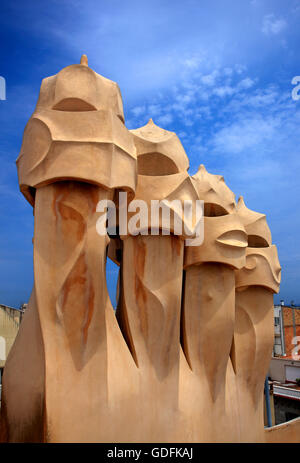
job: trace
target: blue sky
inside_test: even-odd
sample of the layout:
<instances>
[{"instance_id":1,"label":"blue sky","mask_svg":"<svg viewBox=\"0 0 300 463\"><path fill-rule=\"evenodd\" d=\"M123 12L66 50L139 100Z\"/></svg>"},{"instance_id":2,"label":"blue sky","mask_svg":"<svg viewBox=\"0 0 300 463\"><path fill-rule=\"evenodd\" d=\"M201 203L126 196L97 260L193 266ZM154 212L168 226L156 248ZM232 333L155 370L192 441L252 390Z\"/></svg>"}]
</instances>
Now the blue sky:
<instances>
[{"instance_id":1,"label":"blue sky","mask_svg":"<svg viewBox=\"0 0 300 463\"><path fill-rule=\"evenodd\" d=\"M292 78L300 74L300 0L219 0L203 1L199 0L105 1L50 0L46 1L18 0L1 4L0 27L0 75L6 79L7 99L0 102L0 211L1 217L0 240L0 303L16 306L29 299L33 280L32 251L33 220L32 209L19 192L15 162L20 149L24 127L35 107L42 78L57 73L62 67L79 62L82 53L87 53L90 67L104 76L118 82L122 93L127 127L131 129L145 124L151 116L158 125L178 133L190 159L190 173L195 173L199 164L204 163L209 172L224 175L226 182L238 197L242 194L249 208L266 213L283 270L281 290L275 301L283 299L288 303L292 300L300 304L300 218L299 209L300 187L300 102L292 99ZM109 288L112 301L117 272L112 264L107 271Z\"/></svg>"}]
</instances>

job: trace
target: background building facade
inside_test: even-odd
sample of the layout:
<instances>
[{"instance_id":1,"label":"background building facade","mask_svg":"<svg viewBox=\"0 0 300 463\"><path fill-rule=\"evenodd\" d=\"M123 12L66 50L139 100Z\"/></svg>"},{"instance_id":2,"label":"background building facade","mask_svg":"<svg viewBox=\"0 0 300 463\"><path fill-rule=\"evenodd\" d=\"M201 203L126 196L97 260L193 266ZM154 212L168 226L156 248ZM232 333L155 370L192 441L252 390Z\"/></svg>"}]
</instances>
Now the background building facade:
<instances>
[{"instance_id":1,"label":"background building facade","mask_svg":"<svg viewBox=\"0 0 300 463\"><path fill-rule=\"evenodd\" d=\"M1 304L0 305L0 391L1 393L2 374L8 354L13 344L17 334L24 312L26 308L27 304L24 304L18 309Z\"/></svg>"}]
</instances>

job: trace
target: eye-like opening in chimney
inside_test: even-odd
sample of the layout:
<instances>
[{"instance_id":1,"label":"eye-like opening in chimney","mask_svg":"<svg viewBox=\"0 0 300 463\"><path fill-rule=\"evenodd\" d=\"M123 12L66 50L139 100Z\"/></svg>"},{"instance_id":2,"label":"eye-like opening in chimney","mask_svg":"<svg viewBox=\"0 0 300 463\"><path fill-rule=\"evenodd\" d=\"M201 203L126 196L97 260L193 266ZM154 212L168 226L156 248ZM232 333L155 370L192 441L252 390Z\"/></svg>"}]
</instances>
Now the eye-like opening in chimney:
<instances>
[{"instance_id":1,"label":"eye-like opening in chimney","mask_svg":"<svg viewBox=\"0 0 300 463\"><path fill-rule=\"evenodd\" d=\"M228 213L225 208L217 204L211 203L204 203L204 216L207 217L215 217L228 215Z\"/></svg>"},{"instance_id":2,"label":"eye-like opening in chimney","mask_svg":"<svg viewBox=\"0 0 300 463\"><path fill-rule=\"evenodd\" d=\"M69 112L78 112L95 111L97 110L94 106L87 102L81 99L77 98L65 98L58 102L53 108L55 110Z\"/></svg>"},{"instance_id":3,"label":"eye-like opening in chimney","mask_svg":"<svg viewBox=\"0 0 300 463\"><path fill-rule=\"evenodd\" d=\"M269 246L267 242L263 237L256 235L248 235L248 247L255 248L260 248L269 247Z\"/></svg>"},{"instance_id":4,"label":"eye-like opening in chimney","mask_svg":"<svg viewBox=\"0 0 300 463\"><path fill-rule=\"evenodd\" d=\"M137 159L138 167L138 172L140 175L157 176L162 176L176 174L180 172L176 164L169 157L164 155L160 153L146 153L144 154L140 154Z\"/></svg>"}]
</instances>

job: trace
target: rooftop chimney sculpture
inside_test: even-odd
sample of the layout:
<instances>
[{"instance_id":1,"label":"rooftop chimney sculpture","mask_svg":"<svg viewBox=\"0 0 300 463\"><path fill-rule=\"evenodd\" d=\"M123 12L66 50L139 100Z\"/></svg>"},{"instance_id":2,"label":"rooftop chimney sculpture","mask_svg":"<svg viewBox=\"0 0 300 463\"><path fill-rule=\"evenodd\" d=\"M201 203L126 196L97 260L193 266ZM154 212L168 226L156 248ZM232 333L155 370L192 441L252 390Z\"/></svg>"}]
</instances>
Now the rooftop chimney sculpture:
<instances>
[{"instance_id":1,"label":"rooftop chimney sculpture","mask_svg":"<svg viewBox=\"0 0 300 463\"><path fill-rule=\"evenodd\" d=\"M236 206L235 196L225 183L223 177L208 173L203 165L192 178L188 173L188 158L176 134L160 128L151 120L143 127L130 131L125 127L121 95L117 84L101 76L88 67L87 57L83 55L81 63L66 67L56 75L43 80L37 105L25 129L21 151L17 162L20 190L34 209L34 287L19 333L7 360L3 380L0 437L4 442L263 442L267 440L263 419L263 388L273 344L273 293L279 290L280 268L276 252L264 215L248 210L241 199ZM115 204L118 213L127 208L126 233L119 214L116 224L117 233L98 234L97 223L100 216L106 221L108 216L98 204ZM181 206L186 200L192 205L202 200L204 241L196 245L186 246L186 240L194 236L198 219L193 212L188 221ZM116 315L107 293L106 274L107 256L120 266ZM161 209L154 224L151 206L154 199L169 216L171 226L166 230ZM146 216L134 217L135 208L133 200L145 204ZM183 231L180 235L174 232L179 225ZM123 203L120 193L126 193Z\"/></svg>"}]
</instances>

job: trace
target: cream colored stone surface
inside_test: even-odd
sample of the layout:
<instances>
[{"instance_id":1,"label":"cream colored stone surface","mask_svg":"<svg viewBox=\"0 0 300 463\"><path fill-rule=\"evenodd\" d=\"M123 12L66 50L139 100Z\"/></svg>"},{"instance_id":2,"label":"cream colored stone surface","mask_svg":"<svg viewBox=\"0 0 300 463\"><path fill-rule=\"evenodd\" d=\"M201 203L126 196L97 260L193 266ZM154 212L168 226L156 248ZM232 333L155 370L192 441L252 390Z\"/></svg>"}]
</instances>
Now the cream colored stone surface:
<instances>
[{"instance_id":1,"label":"cream colored stone surface","mask_svg":"<svg viewBox=\"0 0 300 463\"><path fill-rule=\"evenodd\" d=\"M240 418L241 440L246 441L256 441L263 442L265 437L263 421L264 380L267 374L274 342L273 301L273 293L279 291L281 269L277 255L276 246L271 244L271 234L264 215L250 210L246 207L242 198L240 198L237 206L237 210L248 236L248 246L246 252L246 262L243 268L236 271L236 310L233 346L231 358L235 375L229 376L229 381L234 381L236 385L237 397L235 404L237 408L237 414ZM244 415L248 417L248 421L241 419Z\"/></svg>"},{"instance_id":2,"label":"cream colored stone surface","mask_svg":"<svg viewBox=\"0 0 300 463\"><path fill-rule=\"evenodd\" d=\"M21 151L17 161L20 189L30 203L34 204L35 189L60 180L76 180L93 184L109 189L120 188L133 194L136 186L136 150L131 136L124 124L123 107L119 88L116 83L101 76L88 67L84 58L81 64L72 65L65 68L56 75L43 80L38 101L36 108L25 129Z\"/></svg>"},{"instance_id":3,"label":"cream colored stone surface","mask_svg":"<svg viewBox=\"0 0 300 463\"><path fill-rule=\"evenodd\" d=\"M129 131L125 125L120 91L117 85L90 69L84 54L80 64L68 66L56 75L43 80L37 106L25 129L21 152L17 161L20 189L34 208L34 289L18 335L7 360L3 381L0 436L4 442L268 442L299 440L299 420L288 426L265 431L263 423L263 388L272 349L273 335L273 293L278 291L281 269L265 216L247 209L242 200L236 206L235 197L221 176L208 173L202 164L194 177L188 174L188 158L176 134L159 127L151 120L143 127ZM149 207L152 199L160 202L171 218L171 230L167 235L161 215L152 235L148 234L152 216L143 224L134 221L135 209L129 210L127 226L133 228L130 236L123 232L116 237L96 233L97 203L101 200L118 200L118 192L129 192L129 199L143 200ZM185 240L194 235L197 218L188 223L181 209L184 199L194 204L197 199L204 201L204 242L197 246L186 246ZM107 256L120 266L115 315L107 292L106 275ZM176 236L177 224L182 226L182 233Z\"/></svg>"},{"instance_id":4,"label":"cream colored stone surface","mask_svg":"<svg viewBox=\"0 0 300 463\"><path fill-rule=\"evenodd\" d=\"M268 443L300 443L300 419L298 418L285 423L265 429L265 441Z\"/></svg>"}]
</instances>

